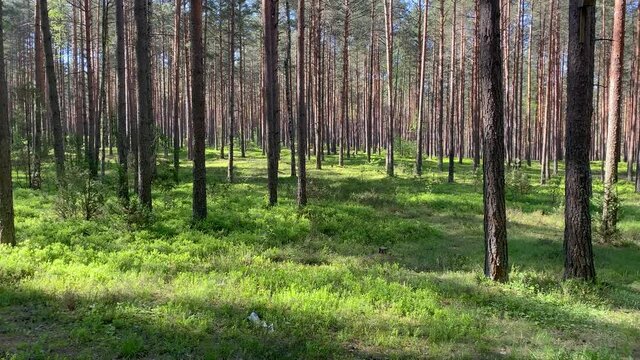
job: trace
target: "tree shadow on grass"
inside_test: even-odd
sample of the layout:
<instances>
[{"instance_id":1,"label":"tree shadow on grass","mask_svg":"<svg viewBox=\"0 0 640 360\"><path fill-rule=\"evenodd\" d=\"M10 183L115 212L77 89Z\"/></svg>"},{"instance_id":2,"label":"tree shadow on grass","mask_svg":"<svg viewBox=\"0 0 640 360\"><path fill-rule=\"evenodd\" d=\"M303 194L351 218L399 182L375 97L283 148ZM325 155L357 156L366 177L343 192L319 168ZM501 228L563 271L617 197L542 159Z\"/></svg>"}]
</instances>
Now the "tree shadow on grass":
<instances>
[{"instance_id":1,"label":"tree shadow on grass","mask_svg":"<svg viewBox=\"0 0 640 360\"><path fill-rule=\"evenodd\" d=\"M376 346L368 339L359 339L357 334L349 335L349 328L366 326L370 331L391 334L390 323L366 324L366 318L354 318L310 311L291 310L286 306L243 302L241 298L235 303L217 303L215 299L204 300L186 297L161 302L140 298L133 294L87 299L70 292L55 296L36 291L0 286L0 356L16 355L20 358L165 358L264 359L303 359L349 358L368 359L393 357L410 359L425 357L421 353L411 349ZM246 317L256 309L267 322L274 322L274 330L270 331L259 324L251 323ZM423 326L415 323L409 326L415 328ZM429 342L428 336L419 341Z\"/></svg>"},{"instance_id":2,"label":"tree shadow on grass","mask_svg":"<svg viewBox=\"0 0 640 360\"><path fill-rule=\"evenodd\" d=\"M112 358L240 358L249 359L402 358L433 358L430 348L441 346L435 356L455 358L484 358L499 354L504 347L510 347L517 351L529 351L511 334L495 337L497 322L479 323L487 316L502 318L508 323L512 321L524 322L538 332L543 329L558 337L560 347L570 345L569 351L587 348L598 351L614 345L618 355L637 351L638 329L592 317L585 313L580 313L565 305L513 293L488 284L466 285L453 278L420 275L411 277L378 274L378 281L400 293L379 293L374 288L366 308L379 309L364 314L340 300L336 305L325 304L322 312L293 303L263 303L239 298L231 302L184 294L161 299L137 294L133 291L126 294L101 294L88 299L69 291L53 296L36 290L0 285L0 353L8 356L15 354L27 358L69 357ZM269 323L274 323L274 332L249 322L246 315L255 310ZM376 336L397 338L399 342L376 344ZM337 287L326 294L336 298L347 289ZM592 343L576 343L572 337L582 332L581 336ZM439 351L448 347L456 350L444 354ZM276 293L288 291L284 288L274 289ZM601 338L587 338L599 332ZM432 300L424 300L425 291ZM389 302L398 309L389 308Z\"/></svg>"},{"instance_id":3,"label":"tree shadow on grass","mask_svg":"<svg viewBox=\"0 0 640 360\"><path fill-rule=\"evenodd\" d=\"M16 290L4 286L0 288L3 293L0 304L0 355L20 354L27 358L41 357L138 358L249 358L253 359L274 358L322 358L322 354L344 352L339 343L311 332L298 334L284 333L286 327L270 332L261 326L250 323L246 318L252 310L249 306L242 306L181 300L174 303L150 303L133 295L111 299L85 299L71 293L56 297L35 291ZM264 308L264 312L274 316L277 309ZM298 321L305 321L304 317L299 317ZM163 309L170 312L162 315Z\"/></svg>"},{"instance_id":4,"label":"tree shadow on grass","mask_svg":"<svg viewBox=\"0 0 640 360\"><path fill-rule=\"evenodd\" d=\"M294 253L310 247L309 237L341 256L374 259L360 273L364 280L380 263L389 262L417 277L436 276L451 270L472 271L482 265L481 197L473 186L466 184L447 185L437 181L401 178L368 180L356 177L348 178L336 171L337 179L325 178L330 170L323 170L323 175L314 179L312 203L301 215L293 205L294 178L281 178L282 205L271 209L264 207L265 179L262 172L251 171L242 184L231 185L212 195L210 220L196 230L205 234L200 241L208 242L207 236L220 236L233 245L250 243L256 253L274 247L291 246ZM345 340L338 335L353 323L367 322L367 317L334 317L267 304L222 304L185 299L178 302L176 311L193 326L179 325L171 321L157 319L157 304L141 302L136 296L107 300L99 299L91 310L91 299L78 299L73 311L61 299L32 291L20 290L24 296L13 295L0 312L23 314L17 318L7 317L6 343L16 343L16 333L34 343L36 351L58 346L60 355L74 357L81 354L75 350L99 351L98 355L145 357L183 357L189 354L210 354L214 357L271 358L324 358L331 353L346 357L366 358L389 354L390 350L369 345L360 346L358 338ZM464 311L524 321L532 327L555 331L560 323L562 331L602 328L605 334L630 334L630 339L638 339L637 329L596 319L575 311L568 306L522 294L496 291L484 293L481 286L469 287L447 279L439 281L422 281L414 283L415 289L430 289L444 295L446 301L461 301ZM538 272L561 271L561 242L557 235L558 229L513 223L510 234L513 263L524 269ZM632 287L624 294L620 290L637 271L634 267L640 254L638 247L616 248L596 246L596 259L599 272L614 280L615 295L600 294L622 309L638 310L633 300L616 302L626 295L638 294ZM181 218L180 224L187 224L190 212L188 201L183 204L160 208L159 222L144 230L150 240L176 236L174 227L160 223L173 217ZM289 324L280 322L274 335L252 327L244 321L249 312L258 309L267 319L289 319ZM440 334L447 341L458 342L471 349L471 354L492 357L500 343L481 334L471 335L480 337L475 342L489 342L489 347L476 348L461 338L450 339ZM210 183L226 183L226 169L212 166ZM189 187L182 184L173 190L176 198L189 197ZM530 281L532 285L548 289L558 285L545 279ZM398 350L393 356L411 358L422 357L419 352ZM324 266L330 263L310 261L303 256L299 263L305 266ZM79 235L97 237L101 231L89 226ZM372 256L382 244L390 247L388 256ZM433 196L425 200L405 201L408 197L428 193ZM386 336L394 330L380 323L375 329ZM59 241L68 245L64 233L43 242ZM433 335L427 328L435 324L416 324L416 328ZM17 292L15 287L0 287L1 293ZM103 343L91 343L96 334L103 336ZM120 251L118 247L103 247L99 251ZM384 280L400 283L407 280L389 278L384 276ZM24 327L31 332L20 335L19 327ZM93 246L90 240L77 246ZM284 263L291 260L285 256L280 261ZM66 344L70 338L73 346L54 344ZM460 330L457 322L452 330Z\"/></svg>"}]
</instances>

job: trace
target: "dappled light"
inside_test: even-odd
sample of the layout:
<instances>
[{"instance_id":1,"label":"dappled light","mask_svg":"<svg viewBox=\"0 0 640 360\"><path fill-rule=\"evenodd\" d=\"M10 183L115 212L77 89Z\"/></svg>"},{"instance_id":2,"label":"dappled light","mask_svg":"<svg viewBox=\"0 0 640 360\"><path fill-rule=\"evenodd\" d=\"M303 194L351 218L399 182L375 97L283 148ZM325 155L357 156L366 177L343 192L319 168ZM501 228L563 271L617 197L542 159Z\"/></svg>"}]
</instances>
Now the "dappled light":
<instances>
[{"instance_id":1,"label":"dappled light","mask_svg":"<svg viewBox=\"0 0 640 360\"><path fill-rule=\"evenodd\" d=\"M436 162L425 160L425 175L421 180L408 174L386 179L383 166L362 164L339 168L334 157L327 158L325 171L310 171L310 204L303 212L296 208L294 184L282 178L279 206L266 208L265 168L259 152L251 152L249 158L237 160L237 184L226 184L224 162L211 152L208 156L209 218L194 227L190 222L189 184L185 182L154 194L154 217L145 228L129 228L123 215L107 211L93 221L56 219L53 188L40 196L33 190L16 188L18 247L0 249L0 340L4 350L29 357L46 356L91 357L109 353L122 357L159 357L326 358L327 352L345 358L488 357L554 357L569 354L616 356L636 354L640 315L639 269L640 249L634 239L634 211L640 211L638 195L624 191L626 208L621 219L624 243L617 246L597 245L594 249L600 277L597 286L562 281L562 212L559 203L553 204L549 186L532 185L529 193L508 197L511 279L507 285L490 284L482 277L482 191L473 185L472 169L467 160L459 169L458 184L446 184L446 175L435 172ZM273 333L246 320L253 310L274 327ZM381 245L389 251L380 255Z\"/></svg>"}]
</instances>

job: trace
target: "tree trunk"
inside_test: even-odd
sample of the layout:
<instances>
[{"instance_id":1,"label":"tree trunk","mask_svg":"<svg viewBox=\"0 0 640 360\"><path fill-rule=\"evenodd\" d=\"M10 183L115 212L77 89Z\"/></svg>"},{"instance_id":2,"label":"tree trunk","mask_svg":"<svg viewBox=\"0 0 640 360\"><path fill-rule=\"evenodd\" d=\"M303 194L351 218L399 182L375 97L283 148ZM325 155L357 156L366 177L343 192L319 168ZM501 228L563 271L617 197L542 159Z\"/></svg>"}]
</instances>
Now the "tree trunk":
<instances>
[{"instance_id":1,"label":"tree trunk","mask_svg":"<svg viewBox=\"0 0 640 360\"><path fill-rule=\"evenodd\" d=\"M636 63L635 74L635 110L633 115L636 123L636 135L635 133L636 141L636 170L635 191L640 194L640 88L639 90L640 84L640 7L638 7L636 18L636 40L635 47L636 45L635 54Z\"/></svg>"},{"instance_id":2,"label":"tree trunk","mask_svg":"<svg viewBox=\"0 0 640 360\"><path fill-rule=\"evenodd\" d=\"M427 53L428 25L429 5L429 1L425 1L425 13L423 17L421 46L420 67L420 74L418 94L418 120L416 139L417 137L416 146L416 167L415 172L417 176L422 176L423 156L423 135L424 112L425 90L426 64Z\"/></svg>"},{"instance_id":3,"label":"tree trunk","mask_svg":"<svg viewBox=\"0 0 640 360\"><path fill-rule=\"evenodd\" d=\"M438 60L437 77L438 81L437 88L437 114L438 117L437 122L437 152L438 170L443 172L444 137L443 128L444 108L443 103L444 95L444 63L444 23L445 19L444 14L444 0L440 0L440 36L438 50Z\"/></svg>"},{"instance_id":4,"label":"tree trunk","mask_svg":"<svg viewBox=\"0 0 640 360\"><path fill-rule=\"evenodd\" d=\"M134 12L137 34L136 45L138 92L138 149L139 155L138 188L138 194L141 204L151 210L152 206L152 196L151 191L153 171L154 147L154 131L152 97L152 81L150 69L150 56L149 52L150 34L150 22L151 2L147 0L135 0L134 5Z\"/></svg>"},{"instance_id":5,"label":"tree trunk","mask_svg":"<svg viewBox=\"0 0 640 360\"><path fill-rule=\"evenodd\" d=\"M473 136L473 159L474 157L473 166L475 172L480 165L480 144L481 140L480 119L480 106L479 102L481 96L479 93L479 29L479 5L477 1L475 3L475 14L474 27L475 31L474 42L474 83L473 87L474 91L473 101L474 105L472 138Z\"/></svg>"},{"instance_id":6,"label":"tree trunk","mask_svg":"<svg viewBox=\"0 0 640 360\"><path fill-rule=\"evenodd\" d=\"M531 105L532 97L531 99L532 61L532 36L533 20L531 20L529 28L529 33L528 60L527 83L527 122L526 143L525 156L527 164L530 168L531 164L531 160L532 156L531 151L531 144L532 140L531 135L531 128L532 124L531 119ZM533 16L533 9L532 11L532 18Z\"/></svg>"},{"instance_id":7,"label":"tree trunk","mask_svg":"<svg viewBox=\"0 0 640 360\"><path fill-rule=\"evenodd\" d=\"M307 128L305 94L305 69L304 65L305 45L305 13L304 8L305 4L305 0L298 0L298 9L297 20L298 24L297 35L297 59L296 64L297 68L297 113L298 117L297 126L297 134L298 142L297 146L298 154L298 178L297 201L299 207L304 207L307 203L307 193L306 188L307 184L306 173L306 160L305 153L307 146Z\"/></svg>"},{"instance_id":8,"label":"tree trunk","mask_svg":"<svg viewBox=\"0 0 640 360\"><path fill-rule=\"evenodd\" d=\"M98 154L100 132L99 129L99 120L96 116L96 110L94 86L94 76L92 58L92 35L91 24L92 20L91 9L91 2L88 0L84 0L85 24L85 63L87 75L88 123L90 128L89 132L89 141L87 145L87 152L89 168L91 176L97 176L98 164L97 154Z\"/></svg>"},{"instance_id":9,"label":"tree trunk","mask_svg":"<svg viewBox=\"0 0 640 360\"><path fill-rule=\"evenodd\" d=\"M41 20L41 24L43 36L43 42L45 55L46 73L48 82L49 102L51 121L51 125L54 141L54 152L56 167L56 175L59 186L64 186L65 182L64 177L65 172L64 155L64 138L62 126L58 93L57 80L53 55L52 42L52 37L48 12L48 7L47 0L40 0Z\"/></svg>"},{"instance_id":10,"label":"tree trunk","mask_svg":"<svg viewBox=\"0 0 640 360\"><path fill-rule=\"evenodd\" d=\"M278 200L278 175L279 141L278 103L277 84L278 79L277 74L277 26L278 16L277 14L278 0L263 0L263 34L264 52L263 73L265 90L264 93L264 112L266 121L267 133L267 160L269 203L272 206L276 204Z\"/></svg>"},{"instance_id":11,"label":"tree trunk","mask_svg":"<svg viewBox=\"0 0 640 360\"><path fill-rule=\"evenodd\" d=\"M35 108L34 141L34 151L33 174L31 185L32 189L39 189L42 183L41 176L41 161L43 153L42 146L42 134L43 120L46 108L44 95L45 77L43 40L41 26L40 1L36 0L35 19L35 47L34 51L35 59L35 76L36 80L35 99L36 110Z\"/></svg>"},{"instance_id":12,"label":"tree trunk","mask_svg":"<svg viewBox=\"0 0 640 360\"><path fill-rule=\"evenodd\" d=\"M192 78L191 82L192 88L191 95L192 125L194 141L193 152L193 219L197 221L207 218L206 191L205 143L205 110L204 52L202 34L202 0L191 0L191 55L192 59L191 74Z\"/></svg>"},{"instance_id":13,"label":"tree trunk","mask_svg":"<svg viewBox=\"0 0 640 360\"><path fill-rule=\"evenodd\" d=\"M287 40L284 66L285 74L285 92L287 111L287 122L290 150L290 177L296 177L295 146L295 134L294 130L295 126L294 122L293 105L292 85L291 62L292 58L291 51L292 44L291 31L292 24L290 10L290 5L289 0L285 0L285 8L287 24L286 31Z\"/></svg>"},{"instance_id":14,"label":"tree trunk","mask_svg":"<svg viewBox=\"0 0 640 360\"><path fill-rule=\"evenodd\" d=\"M389 107L388 112L387 140L386 171L388 176L394 176L394 110L393 63L393 0L384 0L385 10L386 47L387 72L388 100Z\"/></svg>"},{"instance_id":15,"label":"tree trunk","mask_svg":"<svg viewBox=\"0 0 640 360\"><path fill-rule=\"evenodd\" d=\"M94 149L96 154L95 159L97 165L99 149L102 148L102 155L100 163L101 176L104 177L105 173L105 146L100 145L104 145L105 139L108 136L107 127L109 116L107 109L107 92L106 88L107 84L107 67L108 57L102 55L100 87L100 103L99 110L96 117L97 123L95 132L96 134L96 140ZM102 0L102 19L101 50L102 54L107 54L108 19L108 0ZM101 142L101 130L100 126L101 122L103 128ZM101 119L103 115L105 118Z\"/></svg>"},{"instance_id":16,"label":"tree trunk","mask_svg":"<svg viewBox=\"0 0 640 360\"><path fill-rule=\"evenodd\" d=\"M0 2L0 244L16 245L14 219L11 160L11 133L9 119L9 103L5 70L4 42L3 2Z\"/></svg>"},{"instance_id":17,"label":"tree trunk","mask_svg":"<svg viewBox=\"0 0 640 360\"><path fill-rule=\"evenodd\" d=\"M618 200L616 187L617 179L621 126L622 83L624 52L625 26L626 0L615 0L614 11L613 38L609 70L609 85L607 127L607 139L605 163L604 193L602 215L602 233L606 240L611 240L611 236L616 232Z\"/></svg>"},{"instance_id":18,"label":"tree trunk","mask_svg":"<svg viewBox=\"0 0 640 360\"><path fill-rule=\"evenodd\" d=\"M126 133L126 94L125 85L126 81L125 64L125 52L124 29L125 24L124 9L124 0L116 0L116 25L117 47L116 53L117 61L117 79L118 83L117 106L118 117L117 130L117 148L119 165L118 172L118 183L119 185L118 192L120 199L127 204L129 200L128 181L128 173L127 169L128 165L127 157L128 151Z\"/></svg>"},{"instance_id":19,"label":"tree trunk","mask_svg":"<svg viewBox=\"0 0 640 360\"><path fill-rule=\"evenodd\" d=\"M481 110L484 123L484 217L485 247L485 275L495 281L504 282L508 280L508 259L504 173L504 160L505 160L502 71L502 65L500 31L500 9L498 0L480 0L480 32L480 53L479 64L480 88L482 100Z\"/></svg>"},{"instance_id":20,"label":"tree trunk","mask_svg":"<svg viewBox=\"0 0 640 360\"><path fill-rule=\"evenodd\" d=\"M373 67L374 60L375 22L375 0L371 0L371 11L370 16L371 26L370 33L369 56L368 90L367 111L365 128L366 136L366 145L367 161L371 162L372 140L373 139L372 132L373 128L372 128L374 104L374 84L373 80L374 76L374 65Z\"/></svg>"},{"instance_id":21,"label":"tree trunk","mask_svg":"<svg viewBox=\"0 0 640 360\"><path fill-rule=\"evenodd\" d=\"M459 77L460 77L458 87L458 122L459 142L458 147L459 151L458 156L459 165L463 163L463 159L465 152L465 131L466 133L465 124L465 91L466 83L465 85L466 77L466 28L464 22L461 27L461 33L460 52Z\"/></svg>"},{"instance_id":22,"label":"tree trunk","mask_svg":"<svg viewBox=\"0 0 640 360\"><path fill-rule=\"evenodd\" d=\"M593 110L593 89L595 26L595 6L580 6L582 0L571 0L569 7L569 31L567 89L567 128L572 130L566 132L565 226L564 239L565 265L564 278L578 278L586 280L595 280L592 246L590 206L591 176L589 158L591 135L591 121Z\"/></svg>"},{"instance_id":23,"label":"tree trunk","mask_svg":"<svg viewBox=\"0 0 640 360\"><path fill-rule=\"evenodd\" d=\"M316 97L315 104L315 143L316 169L320 170L322 168L323 146L323 138L324 114L323 97L324 91L322 81L323 59L321 56L322 51L321 40L321 15L322 7L321 0L315 0L315 6L313 26L314 46L314 69L316 74L315 81L315 93Z\"/></svg>"},{"instance_id":24,"label":"tree trunk","mask_svg":"<svg viewBox=\"0 0 640 360\"><path fill-rule=\"evenodd\" d=\"M457 16L456 12L457 8L457 0L453 0L453 8L451 34L451 55L449 89L449 149L448 180L449 184L454 182L454 159L455 143L454 132L456 115L455 92L457 84L455 84L456 52L456 24Z\"/></svg>"},{"instance_id":25,"label":"tree trunk","mask_svg":"<svg viewBox=\"0 0 640 360\"><path fill-rule=\"evenodd\" d=\"M231 0L229 5L231 14L230 15L229 49L229 101L228 105L229 115L229 132L228 136L229 144L229 148L227 174L227 179L229 183L233 183L234 179L234 140L236 123L235 125L235 33L235 0Z\"/></svg>"},{"instance_id":26,"label":"tree trunk","mask_svg":"<svg viewBox=\"0 0 640 360\"><path fill-rule=\"evenodd\" d=\"M176 184L179 180L180 156L180 139L181 139L179 126L180 120L180 52L180 37L181 12L182 4L181 0L176 0L175 6L174 27L175 28L173 50L173 73L174 78L173 101L173 155L174 177Z\"/></svg>"}]
</instances>

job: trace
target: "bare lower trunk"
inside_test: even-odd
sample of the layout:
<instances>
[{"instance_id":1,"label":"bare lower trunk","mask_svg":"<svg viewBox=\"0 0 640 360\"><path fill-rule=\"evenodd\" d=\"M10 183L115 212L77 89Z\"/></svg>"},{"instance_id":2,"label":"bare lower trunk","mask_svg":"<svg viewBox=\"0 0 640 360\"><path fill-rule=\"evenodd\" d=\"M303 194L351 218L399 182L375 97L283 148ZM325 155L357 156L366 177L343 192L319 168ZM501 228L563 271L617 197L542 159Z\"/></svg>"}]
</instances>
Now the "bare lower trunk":
<instances>
[{"instance_id":1,"label":"bare lower trunk","mask_svg":"<svg viewBox=\"0 0 640 360\"><path fill-rule=\"evenodd\" d=\"M457 86L455 77L456 59L456 16L457 0L453 0L453 18L451 30L451 61L450 65L449 96L449 144L448 155L449 159L448 168L448 183L454 183L454 155L455 143L454 132L456 116L455 91Z\"/></svg>"},{"instance_id":2,"label":"bare lower trunk","mask_svg":"<svg viewBox=\"0 0 640 360\"><path fill-rule=\"evenodd\" d=\"M423 17L420 65L420 74L418 94L419 101L418 102L418 123L416 133L416 166L415 171L418 176L422 176L423 156L423 134L425 91L426 63L427 53L428 22L429 8L429 2L427 1L425 5L425 13Z\"/></svg>"},{"instance_id":3,"label":"bare lower trunk","mask_svg":"<svg viewBox=\"0 0 640 360\"><path fill-rule=\"evenodd\" d=\"M304 65L305 45L305 13L304 9L305 5L305 0L298 0L298 10L297 19L298 23L297 56L297 113L298 117L297 126L297 132L298 142L297 146L298 154L298 180L297 201L299 207L304 207L307 203L307 194L306 187L307 183L306 174L306 160L305 153L307 146L307 130L305 94L305 69Z\"/></svg>"},{"instance_id":4,"label":"bare lower trunk","mask_svg":"<svg viewBox=\"0 0 640 360\"><path fill-rule=\"evenodd\" d=\"M194 220L201 220L207 218L206 191L205 143L205 97L204 64L204 54L202 24L202 0L191 0L191 50L192 64L191 68L192 82L191 100L193 135L193 162L194 166L193 171L193 216Z\"/></svg>"},{"instance_id":5,"label":"bare lower trunk","mask_svg":"<svg viewBox=\"0 0 640 360\"><path fill-rule=\"evenodd\" d=\"M485 275L495 281L507 282L509 273L508 260L504 174L504 162L505 158L503 104L502 69L502 64L499 21L500 17L499 0L480 0L480 27L479 31L480 43L479 71L481 98L482 96L481 112L484 123L484 221L485 243Z\"/></svg>"},{"instance_id":6,"label":"bare lower trunk","mask_svg":"<svg viewBox=\"0 0 640 360\"><path fill-rule=\"evenodd\" d=\"M444 50L444 0L440 0L440 36L438 48L438 57L437 80L438 81L437 88L437 129L436 133L437 139L437 146L436 153L437 151L438 170L443 171L444 141L443 123L444 121L444 107L443 103L444 95L444 68L444 60L443 56Z\"/></svg>"},{"instance_id":7,"label":"bare lower trunk","mask_svg":"<svg viewBox=\"0 0 640 360\"><path fill-rule=\"evenodd\" d=\"M46 114L44 85L45 87L44 60L44 53L41 26L40 1L36 0L35 27L34 31L35 35L35 75L36 79L35 100L36 109L35 107L34 151L33 174L31 187L38 190L41 186L41 170L42 146L42 131L44 114Z\"/></svg>"},{"instance_id":8,"label":"bare lower trunk","mask_svg":"<svg viewBox=\"0 0 640 360\"><path fill-rule=\"evenodd\" d=\"M134 12L137 34L136 45L138 92L138 150L139 154L138 189L138 194L141 204L149 209L152 209L152 203L151 186L153 173L154 145L152 95L152 81L150 69L150 56L149 52L150 32L150 3L146 0L135 0L134 7Z\"/></svg>"},{"instance_id":9,"label":"bare lower trunk","mask_svg":"<svg viewBox=\"0 0 640 360\"><path fill-rule=\"evenodd\" d=\"M617 181L618 161L620 142L621 113L622 95L622 82L624 51L625 25L626 0L616 0L615 4L613 34L613 43L611 51L611 58L609 70L609 85L607 127L607 140L604 173L604 194L602 214L602 232L606 240L610 240L610 237L616 232L618 200L616 186Z\"/></svg>"},{"instance_id":10,"label":"bare lower trunk","mask_svg":"<svg viewBox=\"0 0 640 360\"><path fill-rule=\"evenodd\" d=\"M386 172L388 176L394 176L394 102L393 51L393 31L393 0L385 0L385 18L386 40L386 49L387 71L388 77L387 81L388 91L388 113L387 136Z\"/></svg>"},{"instance_id":11,"label":"bare lower trunk","mask_svg":"<svg viewBox=\"0 0 640 360\"><path fill-rule=\"evenodd\" d=\"M116 15L117 51L117 79L118 83L117 106L118 120L117 125L117 149L119 165L118 171L119 185L118 193L122 201L128 203L129 199L128 178L128 165L127 158L128 150L126 134L126 99L125 84L126 80L125 67L125 53L124 30L124 24L125 20L124 13L124 0L116 0Z\"/></svg>"},{"instance_id":12,"label":"bare lower trunk","mask_svg":"<svg viewBox=\"0 0 640 360\"><path fill-rule=\"evenodd\" d=\"M374 31L375 27L375 1L372 1L370 18L371 22L369 52L368 94L367 107L367 112L365 129L367 161L371 162L372 142L373 138L372 133L373 112L374 106L374 88L373 84L374 70L373 64L374 60L374 47L375 35Z\"/></svg>"},{"instance_id":13,"label":"bare lower trunk","mask_svg":"<svg viewBox=\"0 0 640 360\"><path fill-rule=\"evenodd\" d=\"M264 32L263 30L264 54L263 73L265 90L264 93L264 109L267 131L267 162L269 201L269 205L275 205L278 200L278 173L279 139L278 104L277 81L277 23L278 19L277 14L277 0L263 0L263 20Z\"/></svg>"},{"instance_id":14,"label":"bare lower trunk","mask_svg":"<svg viewBox=\"0 0 640 360\"><path fill-rule=\"evenodd\" d=\"M8 96L5 69L3 18L2 2L0 2L0 244L5 244L16 245L15 234L12 183L11 166L11 137L8 110Z\"/></svg>"},{"instance_id":15,"label":"bare lower trunk","mask_svg":"<svg viewBox=\"0 0 640 360\"><path fill-rule=\"evenodd\" d=\"M569 7L569 32L567 90L567 116L566 127L572 130L566 132L565 226L564 239L565 264L564 277L595 280L591 233L591 218L589 209L591 188L591 176L589 158L591 135L591 121L593 110L594 45L595 39L595 10L594 6L582 7L580 0L571 0Z\"/></svg>"},{"instance_id":16,"label":"bare lower trunk","mask_svg":"<svg viewBox=\"0 0 640 360\"><path fill-rule=\"evenodd\" d=\"M182 7L181 0L176 0L175 7L174 25L175 29L173 49L173 73L174 78L173 101L173 155L174 177L175 181L179 182L180 154L180 139L181 139L179 126L180 120L180 52L180 29L181 7Z\"/></svg>"},{"instance_id":17,"label":"bare lower trunk","mask_svg":"<svg viewBox=\"0 0 640 360\"><path fill-rule=\"evenodd\" d=\"M61 119L57 82L57 75L55 69L52 45L52 37L48 12L48 7L47 0L40 0L41 22L43 37L43 43L45 56L46 72L48 83L49 102L51 121L51 125L54 141L54 152L56 167L56 174L58 185L64 185L65 164L64 163L64 138Z\"/></svg>"},{"instance_id":18,"label":"bare lower trunk","mask_svg":"<svg viewBox=\"0 0 640 360\"><path fill-rule=\"evenodd\" d=\"M230 18L229 49L229 102L228 106L229 114L229 131L228 135L229 147L227 173L227 179L231 184L234 180L234 142L236 122L235 119L235 0L230 0L230 7L231 11ZM202 85L204 86L204 80Z\"/></svg>"},{"instance_id":19,"label":"bare lower trunk","mask_svg":"<svg viewBox=\"0 0 640 360\"><path fill-rule=\"evenodd\" d=\"M291 23L290 5L289 0L285 0L285 8L287 24L286 31L287 37L285 61L284 65L285 75L285 92L288 120L287 122L290 148L290 177L296 177L295 147L295 141L293 105L292 85L291 62L292 58L291 51L292 44L291 31L292 24Z\"/></svg>"}]
</instances>

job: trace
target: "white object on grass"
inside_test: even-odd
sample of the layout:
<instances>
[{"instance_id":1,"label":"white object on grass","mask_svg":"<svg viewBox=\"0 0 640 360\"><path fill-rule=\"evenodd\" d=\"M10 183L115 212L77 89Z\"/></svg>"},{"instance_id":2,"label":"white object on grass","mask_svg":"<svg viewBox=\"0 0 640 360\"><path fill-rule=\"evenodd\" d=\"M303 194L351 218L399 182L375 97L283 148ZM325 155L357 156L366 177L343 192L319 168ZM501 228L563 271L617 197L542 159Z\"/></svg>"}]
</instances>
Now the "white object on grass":
<instances>
[{"instance_id":1,"label":"white object on grass","mask_svg":"<svg viewBox=\"0 0 640 360\"><path fill-rule=\"evenodd\" d=\"M246 318L250 321L250 322L257 326L260 326L267 330L270 333L274 331L274 327L273 324L267 324L265 321L261 320L260 316L254 311Z\"/></svg>"}]
</instances>

